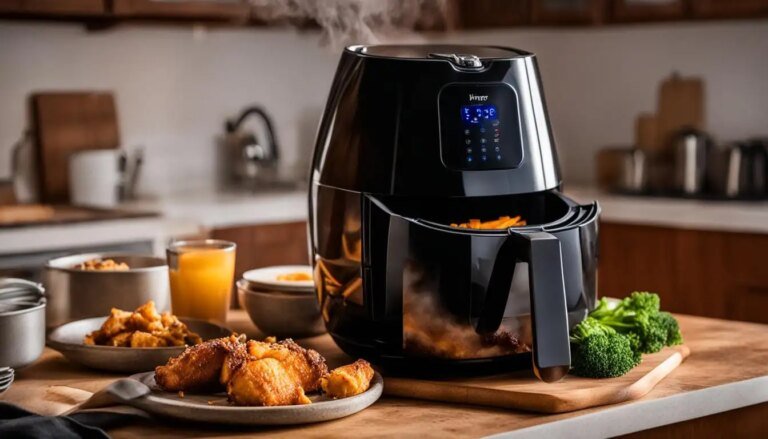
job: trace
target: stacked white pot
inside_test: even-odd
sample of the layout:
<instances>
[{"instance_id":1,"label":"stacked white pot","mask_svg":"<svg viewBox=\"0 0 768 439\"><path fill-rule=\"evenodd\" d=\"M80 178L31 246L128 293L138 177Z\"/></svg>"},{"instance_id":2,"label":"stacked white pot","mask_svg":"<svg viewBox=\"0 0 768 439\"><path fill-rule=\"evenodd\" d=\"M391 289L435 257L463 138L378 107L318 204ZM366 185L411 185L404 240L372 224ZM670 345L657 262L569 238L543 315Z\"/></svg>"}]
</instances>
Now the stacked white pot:
<instances>
[{"instance_id":1,"label":"stacked white pot","mask_svg":"<svg viewBox=\"0 0 768 439\"><path fill-rule=\"evenodd\" d=\"M42 353L45 346L45 316L46 300L43 287L36 283L21 279L9 278L0 278L0 392L5 390L13 380L14 373L12 368L18 368L26 366L34 362Z\"/></svg>"}]
</instances>

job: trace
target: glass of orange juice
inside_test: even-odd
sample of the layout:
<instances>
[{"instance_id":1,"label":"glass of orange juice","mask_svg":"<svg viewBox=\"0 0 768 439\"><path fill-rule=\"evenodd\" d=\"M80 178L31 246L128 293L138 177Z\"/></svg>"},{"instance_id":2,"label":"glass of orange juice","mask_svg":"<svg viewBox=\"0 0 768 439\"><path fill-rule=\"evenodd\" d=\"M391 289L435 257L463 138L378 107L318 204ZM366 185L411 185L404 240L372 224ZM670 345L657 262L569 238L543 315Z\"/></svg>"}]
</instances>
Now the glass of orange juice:
<instances>
[{"instance_id":1,"label":"glass of orange juice","mask_svg":"<svg viewBox=\"0 0 768 439\"><path fill-rule=\"evenodd\" d=\"M167 253L169 268L172 312L181 317L189 317L224 323L229 308L235 267L235 243L221 240L206 239L206 240L175 241L168 246Z\"/></svg>"}]
</instances>

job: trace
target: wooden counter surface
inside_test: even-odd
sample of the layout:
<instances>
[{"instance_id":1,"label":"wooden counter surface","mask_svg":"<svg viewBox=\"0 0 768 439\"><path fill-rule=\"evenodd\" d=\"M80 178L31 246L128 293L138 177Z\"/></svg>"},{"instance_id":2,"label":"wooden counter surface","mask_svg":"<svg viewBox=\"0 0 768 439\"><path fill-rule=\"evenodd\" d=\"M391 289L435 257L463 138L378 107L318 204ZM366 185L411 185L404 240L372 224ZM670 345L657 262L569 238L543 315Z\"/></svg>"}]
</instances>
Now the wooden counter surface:
<instances>
[{"instance_id":1,"label":"wooden counter surface","mask_svg":"<svg viewBox=\"0 0 768 439\"><path fill-rule=\"evenodd\" d=\"M243 429L206 425L191 425L183 421L160 419L109 431L116 438L219 437L287 436L322 437L420 436L425 437L475 437L499 434L506 437L528 436L547 437L600 437L621 435L671 424L684 425L690 420L728 411L737 417L744 410L751 410L749 422L718 421L724 432L732 432L736 424L768 432L768 371L768 326L687 316L678 316L684 337L692 355L645 397L637 401L556 415L545 415L474 406L453 405L417 400L383 397L371 407L362 412L340 420L296 427ZM68 362L58 353L46 348L45 353L34 365L17 372L16 381L0 399L44 414L58 414L76 403L56 396L55 386L65 386L94 392L121 376L82 368ZM325 335L300 341L303 345L317 349L334 365L347 359ZM232 329L256 337L262 336L242 311L233 311L229 322ZM732 411L749 406L753 407L739 411Z\"/></svg>"}]
</instances>

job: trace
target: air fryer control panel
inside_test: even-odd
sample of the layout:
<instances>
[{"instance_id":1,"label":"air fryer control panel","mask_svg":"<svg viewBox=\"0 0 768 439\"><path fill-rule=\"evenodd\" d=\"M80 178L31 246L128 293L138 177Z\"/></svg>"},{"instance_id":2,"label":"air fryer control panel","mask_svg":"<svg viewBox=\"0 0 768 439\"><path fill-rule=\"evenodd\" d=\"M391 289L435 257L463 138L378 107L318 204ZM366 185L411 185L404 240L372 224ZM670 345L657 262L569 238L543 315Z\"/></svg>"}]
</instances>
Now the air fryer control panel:
<instances>
[{"instance_id":1,"label":"air fryer control panel","mask_svg":"<svg viewBox=\"0 0 768 439\"><path fill-rule=\"evenodd\" d=\"M517 95L514 89L506 84L451 84L442 89L438 97L441 135L441 152L443 163L449 168L459 170L487 170L516 168L522 163L523 154Z\"/></svg>"}]
</instances>

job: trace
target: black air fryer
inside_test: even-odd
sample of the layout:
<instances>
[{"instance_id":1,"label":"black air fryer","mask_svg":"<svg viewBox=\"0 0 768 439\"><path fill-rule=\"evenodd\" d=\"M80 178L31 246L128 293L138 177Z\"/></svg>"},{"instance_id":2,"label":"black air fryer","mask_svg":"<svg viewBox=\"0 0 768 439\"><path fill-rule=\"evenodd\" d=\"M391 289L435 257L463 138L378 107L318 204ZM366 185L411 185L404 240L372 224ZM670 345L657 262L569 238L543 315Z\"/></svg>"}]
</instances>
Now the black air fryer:
<instances>
[{"instance_id":1,"label":"black air fryer","mask_svg":"<svg viewBox=\"0 0 768 439\"><path fill-rule=\"evenodd\" d=\"M426 45L422 46L349 46L341 57L318 133L313 161L309 202L311 249L322 316L330 334L343 350L388 368L449 374L510 368L533 361L534 372L545 381L555 381L567 373L570 364L569 327L583 319L596 300L597 204L579 205L559 193L561 182L554 144L534 54L503 47ZM480 229L460 226L518 215L523 224L503 229Z\"/></svg>"}]
</instances>

